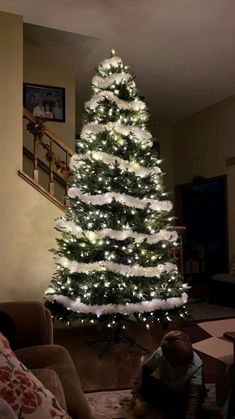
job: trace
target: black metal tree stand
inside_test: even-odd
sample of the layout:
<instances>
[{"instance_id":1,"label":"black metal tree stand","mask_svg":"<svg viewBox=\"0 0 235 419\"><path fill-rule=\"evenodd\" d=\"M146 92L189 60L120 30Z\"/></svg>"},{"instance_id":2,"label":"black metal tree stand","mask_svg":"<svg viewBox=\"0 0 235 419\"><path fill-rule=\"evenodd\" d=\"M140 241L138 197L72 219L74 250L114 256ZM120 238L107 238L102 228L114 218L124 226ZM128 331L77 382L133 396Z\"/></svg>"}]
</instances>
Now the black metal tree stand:
<instances>
[{"instance_id":1,"label":"black metal tree stand","mask_svg":"<svg viewBox=\"0 0 235 419\"><path fill-rule=\"evenodd\" d=\"M124 343L141 351L145 353L146 354L150 352L149 350L136 342L135 339L130 337L124 333L122 328L123 324L119 324L116 328L113 335L109 336L104 336L102 337L89 342L92 346L93 345L104 342L105 343L106 343L99 355L100 356L104 355L107 352L115 345L120 343Z\"/></svg>"}]
</instances>

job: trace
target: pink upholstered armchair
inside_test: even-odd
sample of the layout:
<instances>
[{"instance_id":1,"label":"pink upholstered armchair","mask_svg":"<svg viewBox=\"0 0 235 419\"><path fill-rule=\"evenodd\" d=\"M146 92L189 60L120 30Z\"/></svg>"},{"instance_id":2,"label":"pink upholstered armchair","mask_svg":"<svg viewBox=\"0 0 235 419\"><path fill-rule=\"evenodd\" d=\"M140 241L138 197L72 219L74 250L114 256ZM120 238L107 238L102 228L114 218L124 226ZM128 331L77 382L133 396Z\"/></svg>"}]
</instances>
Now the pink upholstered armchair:
<instances>
[{"instance_id":1,"label":"pink upholstered armchair","mask_svg":"<svg viewBox=\"0 0 235 419\"><path fill-rule=\"evenodd\" d=\"M0 303L0 310L10 315L16 325L16 339L14 351L18 359L31 370L34 374L56 397L62 407L67 410L70 416L74 419L91 419L91 415L90 410L82 389L80 379L72 359L69 353L63 346L53 344L53 331L51 315L48 309L46 309L42 303L33 301L27 302L12 302Z\"/></svg>"},{"instance_id":2,"label":"pink upholstered armchair","mask_svg":"<svg viewBox=\"0 0 235 419\"><path fill-rule=\"evenodd\" d=\"M49 310L44 307L42 303L35 301L29 301L25 302L8 302L0 303L0 311L3 311L9 314L14 321L16 325L16 350L24 347L40 345L51 344L53 343L53 328L51 316Z\"/></svg>"}]
</instances>

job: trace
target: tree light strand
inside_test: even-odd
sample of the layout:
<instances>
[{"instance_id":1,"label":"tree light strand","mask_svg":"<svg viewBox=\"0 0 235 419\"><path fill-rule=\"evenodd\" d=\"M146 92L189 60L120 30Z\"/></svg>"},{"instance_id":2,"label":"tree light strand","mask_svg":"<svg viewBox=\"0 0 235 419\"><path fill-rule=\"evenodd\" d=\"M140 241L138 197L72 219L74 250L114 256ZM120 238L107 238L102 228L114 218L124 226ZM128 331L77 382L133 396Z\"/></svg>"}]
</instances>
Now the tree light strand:
<instances>
[{"instance_id":1,"label":"tree light strand","mask_svg":"<svg viewBox=\"0 0 235 419\"><path fill-rule=\"evenodd\" d=\"M129 171L134 173L141 178L146 177L152 174L160 174L162 170L158 167L147 168L140 165L136 162L130 162L126 160L120 158L114 155L99 151L89 151L84 154L76 154L71 157L69 165L72 170L78 169L81 161L82 160L90 159L99 160L110 166L114 166L116 162L120 169Z\"/></svg>"},{"instance_id":2,"label":"tree light strand","mask_svg":"<svg viewBox=\"0 0 235 419\"><path fill-rule=\"evenodd\" d=\"M177 265L170 262L167 262L154 267L145 267L137 265L130 266L128 265L119 264L112 262L103 260L98 262L86 263L78 263L77 261L73 261L63 256L55 256L55 262L60 265L69 270L70 273L87 273L95 271L106 271L106 270L126 276L135 277L133 276L154 277L160 277L163 272L168 272L166 273L174 272L178 272Z\"/></svg>"},{"instance_id":3,"label":"tree light strand","mask_svg":"<svg viewBox=\"0 0 235 419\"><path fill-rule=\"evenodd\" d=\"M157 243L161 241L165 241L174 242L178 239L178 235L176 231L170 231L162 229L157 233L153 234L143 234L135 232L130 229L122 230L104 229L96 231L83 230L80 226L72 221L67 221L62 218L57 221L56 226L58 230L69 232L73 234L77 238L87 237L91 241L99 240L108 237L117 240L122 241L128 238L133 238L136 243L140 243L146 240L150 244Z\"/></svg>"},{"instance_id":4,"label":"tree light strand","mask_svg":"<svg viewBox=\"0 0 235 419\"><path fill-rule=\"evenodd\" d=\"M143 101L139 100L134 100L130 102L126 102L126 101L120 99L111 92L109 91L103 91L93 96L89 101L85 102L85 108L88 109L92 110L96 110L97 106L101 103L106 99L110 101L115 103L120 109L136 111L144 110L146 108L146 104Z\"/></svg>"},{"instance_id":5,"label":"tree light strand","mask_svg":"<svg viewBox=\"0 0 235 419\"><path fill-rule=\"evenodd\" d=\"M100 72L104 69L106 70L111 68L112 67L116 68L122 65L122 60L121 58L117 56L113 56L113 57L106 59L101 62L98 67L98 71Z\"/></svg>"},{"instance_id":6,"label":"tree light strand","mask_svg":"<svg viewBox=\"0 0 235 419\"><path fill-rule=\"evenodd\" d=\"M115 73L105 78L103 78L97 75L93 77L91 84L96 87L103 89L105 89L113 85L114 83L119 84L123 82L127 82L132 78L131 74L127 73Z\"/></svg>"},{"instance_id":7,"label":"tree light strand","mask_svg":"<svg viewBox=\"0 0 235 419\"><path fill-rule=\"evenodd\" d=\"M172 204L170 201L162 200L163 201L145 198L141 199L137 198L124 194L112 192L108 192L103 194L91 195L87 193L83 193L81 189L76 187L71 187L68 191L68 196L73 199L78 198L83 202L89 204L101 206L110 203L114 200L127 206L142 209L146 208L147 204L152 210L159 211L164 211L169 212L172 208Z\"/></svg>"},{"instance_id":8,"label":"tree light strand","mask_svg":"<svg viewBox=\"0 0 235 419\"><path fill-rule=\"evenodd\" d=\"M153 137L152 136L150 132L135 126L129 125L125 125L118 122L109 122L106 124L98 124L94 122L90 122L90 123L85 124L82 129L80 137L82 139L86 139L86 137L92 135L96 135L105 131L114 131L121 135L125 136L129 136L132 134L134 138L135 138L140 141L148 141L147 145L148 144L150 147L154 144L149 140Z\"/></svg>"},{"instance_id":9,"label":"tree light strand","mask_svg":"<svg viewBox=\"0 0 235 419\"><path fill-rule=\"evenodd\" d=\"M48 288L46 294L47 300L52 301L56 301L61 304L65 307L75 312L87 313L92 313L98 316L102 314L120 313L125 314L150 312L156 310L164 310L171 309L182 306L186 303L188 298L187 294L183 292L180 297L173 297L166 299L154 299L149 301L145 301L138 303L115 304L95 305L88 305L81 302L79 298L75 300L69 298L65 296L56 294L54 288Z\"/></svg>"}]
</instances>

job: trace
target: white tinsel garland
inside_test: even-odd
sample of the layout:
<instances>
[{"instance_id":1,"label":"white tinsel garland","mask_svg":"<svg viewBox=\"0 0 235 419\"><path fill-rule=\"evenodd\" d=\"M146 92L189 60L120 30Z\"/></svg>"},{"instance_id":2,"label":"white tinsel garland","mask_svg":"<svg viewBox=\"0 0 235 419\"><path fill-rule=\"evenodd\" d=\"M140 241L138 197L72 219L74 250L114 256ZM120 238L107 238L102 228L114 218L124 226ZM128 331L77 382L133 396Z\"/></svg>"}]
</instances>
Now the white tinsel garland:
<instances>
[{"instance_id":1,"label":"white tinsel garland","mask_svg":"<svg viewBox=\"0 0 235 419\"><path fill-rule=\"evenodd\" d=\"M129 79L132 78L131 74L127 73L115 73L111 75L106 77L107 78L103 78L97 75L93 77L92 81L92 85L99 88L104 89L113 85L114 83L119 84L123 82L128 82Z\"/></svg>"},{"instance_id":2,"label":"white tinsel garland","mask_svg":"<svg viewBox=\"0 0 235 419\"><path fill-rule=\"evenodd\" d=\"M103 261L88 263L79 263L76 261L72 261L63 256L56 256L55 261L57 264L62 266L70 271L70 273L87 273L95 271L105 271L107 270L124 276L128 276L132 277L136 276L151 277L160 277L163 272L170 273L170 272L174 273L178 271L177 265L170 262L167 262L154 267L145 267L137 265L130 266L103 260Z\"/></svg>"},{"instance_id":3,"label":"white tinsel garland","mask_svg":"<svg viewBox=\"0 0 235 419\"><path fill-rule=\"evenodd\" d=\"M135 232L130 229L120 231L111 229L104 229L97 231L84 230L78 225L72 221L67 221L62 218L57 221L56 228L62 231L70 232L77 238L87 237L91 241L99 240L108 237L117 240L122 241L128 238L134 238L136 243L140 243L146 240L150 244L157 243L163 240L173 242L177 241L178 235L176 231L161 230L157 233L153 234L143 234Z\"/></svg>"},{"instance_id":4,"label":"white tinsel garland","mask_svg":"<svg viewBox=\"0 0 235 419\"><path fill-rule=\"evenodd\" d=\"M121 58L117 56L113 56L113 57L106 59L101 62L98 67L98 71L102 71L102 69L110 69L112 67L116 67L116 68L122 65L122 60Z\"/></svg>"},{"instance_id":5,"label":"white tinsel garland","mask_svg":"<svg viewBox=\"0 0 235 419\"><path fill-rule=\"evenodd\" d=\"M132 172L136 174L136 176L142 177L146 177L152 174L160 174L162 170L158 167L147 168L138 164L137 162L130 162L113 155L104 152L98 151L89 151L84 154L76 154L71 157L69 165L71 170L78 169L81 160L89 159L100 160L106 164L112 166L118 163L119 168L122 170L126 170Z\"/></svg>"},{"instance_id":6,"label":"white tinsel garland","mask_svg":"<svg viewBox=\"0 0 235 419\"><path fill-rule=\"evenodd\" d=\"M120 99L111 92L107 91L103 91L93 96L89 101L85 102L85 108L92 109L90 110L95 110L98 105L106 99L116 103L117 106L122 109L136 111L142 110L146 108L146 104L142 101L140 100L136 100L136 99L130 102L125 101Z\"/></svg>"},{"instance_id":7,"label":"white tinsel garland","mask_svg":"<svg viewBox=\"0 0 235 419\"><path fill-rule=\"evenodd\" d=\"M103 205L111 203L114 200L123 204L127 206L142 209L144 209L148 204L152 210L161 211L165 211L169 212L172 208L172 202L164 200L162 201L151 199L145 198L141 199L130 196L129 195L112 192L105 193L103 194L91 195L87 193L83 193L82 190L76 187L71 187L68 191L68 196L73 199L77 197L83 202L89 204L102 206Z\"/></svg>"},{"instance_id":8,"label":"white tinsel garland","mask_svg":"<svg viewBox=\"0 0 235 419\"><path fill-rule=\"evenodd\" d=\"M153 143L150 140L152 137L151 133L145 130L135 126L127 125L122 124L118 122L109 122L106 124L99 124L92 122L84 125L81 132L80 138L82 139L86 139L86 137L92 135L96 135L105 131L110 131L114 130L115 131L119 134L124 136L128 136L132 134L138 140L142 142L146 141L146 145L152 146Z\"/></svg>"},{"instance_id":9,"label":"white tinsel garland","mask_svg":"<svg viewBox=\"0 0 235 419\"><path fill-rule=\"evenodd\" d=\"M145 301L138 303L117 304L117 305L112 304L102 305L89 305L82 303L79 298L73 300L65 296L56 294L54 288L49 288L46 292L46 299L49 301L56 301L61 304L68 309L80 313L84 313L86 314L91 313L99 316L102 314L107 314L120 313L124 314L139 313L149 312L157 310L169 310L183 305L187 303L188 296L184 291L180 297L172 297L165 300L161 299L154 299L149 301Z\"/></svg>"}]
</instances>

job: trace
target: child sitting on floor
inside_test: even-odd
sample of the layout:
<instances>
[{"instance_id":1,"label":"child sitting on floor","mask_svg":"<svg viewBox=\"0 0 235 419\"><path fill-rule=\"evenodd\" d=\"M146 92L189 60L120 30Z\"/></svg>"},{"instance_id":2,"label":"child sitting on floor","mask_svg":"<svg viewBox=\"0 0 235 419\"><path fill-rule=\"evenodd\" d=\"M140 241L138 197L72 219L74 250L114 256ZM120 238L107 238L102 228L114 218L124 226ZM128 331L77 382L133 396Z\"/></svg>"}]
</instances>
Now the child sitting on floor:
<instances>
[{"instance_id":1,"label":"child sitting on floor","mask_svg":"<svg viewBox=\"0 0 235 419\"><path fill-rule=\"evenodd\" d=\"M200 410L205 394L202 371L202 362L199 356L193 351L191 341L187 334L180 331L171 331L164 336L159 347L142 367L134 385L132 404L133 409L136 413L141 412L141 401L145 401L167 412L167 417L177 419L192 419L201 418Z\"/></svg>"}]
</instances>

